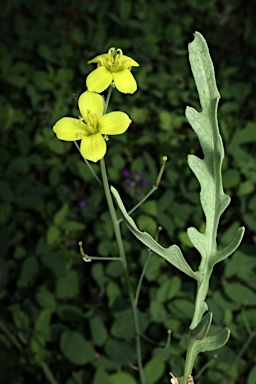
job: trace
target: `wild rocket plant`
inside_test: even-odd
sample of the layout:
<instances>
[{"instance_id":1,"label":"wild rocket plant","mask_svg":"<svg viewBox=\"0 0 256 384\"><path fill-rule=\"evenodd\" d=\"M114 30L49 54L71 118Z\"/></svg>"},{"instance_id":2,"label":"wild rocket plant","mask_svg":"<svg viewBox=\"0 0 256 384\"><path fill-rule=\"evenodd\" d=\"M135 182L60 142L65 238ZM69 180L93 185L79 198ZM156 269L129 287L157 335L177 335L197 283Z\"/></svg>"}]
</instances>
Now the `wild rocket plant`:
<instances>
[{"instance_id":1,"label":"wild rocket plant","mask_svg":"<svg viewBox=\"0 0 256 384\"><path fill-rule=\"evenodd\" d=\"M175 367L171 367L172 373L180 378L173 377L172 382L185 384L192 381L192 371L196 357L200 352L216 350L224 345L228 340L230 331L225 327L213 335L210 330L213 315L209 312L206 300L211 276L214 270L214 266L228 257L236 250L240 243L245 229L240 227L232 240L222 249L218 248L217 238L220 218L230 202L230 198L224 193L223 189L221 169L224 156L224 149L218 126L217 115L218 102L220 97L216 84L214 69L205 39L200 33L196 32L193 42L189 44L189 59L199 96L201 107L201 112L187 106L186 116L190 124L197 135L203 152L203 159L193 155L188 155L188 164L198 180L200 187L200 199L205 218L205 229L203 233L193 227L187 229L188 237L200 255L200 263L197 271L193 270L177 245L172 245L167 248L163 247L147 233L139 230L131 216L132 212L156 190L163 174L166 157L163 158L163 163L155 184L150 192L133 208L128 213L117 190L109 185L106 165L104 159L107 149L109 135L121 134L127 130L131 122L128 115L119 111L107 113L111 93L114 88L123 93L134 93L137 88L136 82L131 72L131 67L138 66L137 62L124 54L120 49L111 48L108 53L100 55L88 62L95 63L99 66L87 77L86 84L88 89L79 97L78 102L81 117L76 119L65 117L59 120L54 127L54 131L59 139L69 141L81 140L80 145L80 153L88 164L88 160L95 162L100 161L102 183L114 229L119 254L103 258L99 256L91 257L85 253L80 242L81 252L85 261L102 260L117 260L121 263L132 310L135 333L137 364L141 384L146 384L141 351L140 328L138 313L139 294L147 265L145 263L136 291L132 287L128 263L124 249L122 236L120 227L122 220L118 219L112 196L114 196L123 220L131 232L149 249L166 260L189 278L195 281L196 292L194 306L194 312L188 331L188 341L184 372L176 372ZM106 101L99 93L108 89Z\"/></svg>"}]
</instances>

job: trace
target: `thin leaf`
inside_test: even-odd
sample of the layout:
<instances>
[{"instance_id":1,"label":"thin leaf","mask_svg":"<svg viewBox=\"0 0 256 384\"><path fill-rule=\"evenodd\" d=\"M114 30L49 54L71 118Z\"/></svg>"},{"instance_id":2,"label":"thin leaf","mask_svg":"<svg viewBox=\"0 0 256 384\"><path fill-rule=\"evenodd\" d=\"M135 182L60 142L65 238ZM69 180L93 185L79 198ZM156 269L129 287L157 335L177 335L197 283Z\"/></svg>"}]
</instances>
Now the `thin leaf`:
<instances>
[{"instance_id":1,"label":"thin leaf","mask_svg":"<svg viewBox=\"0 0 256 384\"><path fill-rule=\"evenodd\" d=\"M143 243L149 248L156 253L161 256L169 262L174 266L192 278L197 279L197 275L191 268L184 258L178 246L174 245L167 248L164 248L159 244L146 232L141 232L137 227L133 219L129 216L117 191L114 187L111 187L111 191L121 212L124 221L126 225L133 234Z\"/></svg>"}]
</instances>

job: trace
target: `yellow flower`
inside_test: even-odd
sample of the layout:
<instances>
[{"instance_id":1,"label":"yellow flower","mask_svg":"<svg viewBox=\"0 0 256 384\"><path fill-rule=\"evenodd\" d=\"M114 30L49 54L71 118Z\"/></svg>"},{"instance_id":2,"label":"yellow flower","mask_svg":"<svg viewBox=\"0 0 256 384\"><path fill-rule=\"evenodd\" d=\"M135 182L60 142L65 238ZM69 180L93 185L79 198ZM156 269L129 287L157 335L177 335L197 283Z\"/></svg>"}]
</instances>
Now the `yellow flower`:
<instances>
[{"instance_id":1,"label":"yellow flower","mask_svg":"<svg viewBox=\"0 0 256 384\"><path fill-rule=\"evenodd\" d=\"M120 92L125 93L133 94L137 89L137 84L130 70L131 66L140 66L136 61L129 57L124 55L121 49L110 48L108 53L97 56L87 63L98 63L98 68L91 72L88 76L86 80L86 84L89 91L94 91L100 93L109 87L113 81L115 85Z\"/></svg>"},{"instance_id":2,"label":"yellow flower","mask_svg":"<svg viewBox=\"0 0 256 384\"><path fill-rule=\"evenodd\" d=\"M131 121L128 115L122 112L116 111L103 115L104 107L104 101L102 96L93 92L85 91L87 92L82 93L78 101L79 108L82 118L78 119L67 117L62 118L54 125L53 129L58 139L68 141L81 140L80 149L82 156L87 159L96 162L104 157L107 147L106 142L102 135L112 135L124 133L130 125Z\"/></svg>"}]
</instances>

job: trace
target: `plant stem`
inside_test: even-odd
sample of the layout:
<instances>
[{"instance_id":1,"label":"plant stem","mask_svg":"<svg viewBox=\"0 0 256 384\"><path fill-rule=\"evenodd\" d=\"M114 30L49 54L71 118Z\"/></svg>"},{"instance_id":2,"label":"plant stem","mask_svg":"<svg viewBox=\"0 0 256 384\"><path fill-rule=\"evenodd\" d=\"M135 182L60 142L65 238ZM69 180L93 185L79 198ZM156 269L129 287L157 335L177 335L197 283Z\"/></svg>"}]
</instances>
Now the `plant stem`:
<instances>
[{"instance_id":1,"label":"plant stem","mask_svg":"<svg viewBox=\"0 0 256 384\"><path fill-rule=\"evenodd\" d=\"M0 330L4 331L3 332L7 337L20 352L22 352L23 348L23 347L20 343L13 335L5 325L5 324L0 321Z\"/></svg>"},{"instance_id":2,"label":"plant stem","mask_svg":"<svg viewBox=\"0 0 256 384\"><path fill-rule=\"evenodd\" d=\"M120 225L118 222L114 206L112 197L109 186L106 168L104 158L99 161L100 163L103 185L110 214L114 229L116 239L120 257L124 275L130 299L132 312L135 331L137 361L139 372L141 384L146 384L145 380L142 362L141 349L139 324L136 304L133 289L131 284L129 272L127 267L127 263L126 256L124 250L122 238L120 229Z\"/></svg>"},{"instance_id":3,"label":"plant stem","mask_svg":"<svg viewBox=\"0 0 256 384\"><path fill-rule=\"evenodd\" d=\"M157 176L156 182L153 186L151 190L133 207L129 212L128 210L128 215L130 215L142 205L153 193L157 190L159 185L165 168L165 164L167 160L167 156L163 156L162 161L162 163L161 167ZM122 218L117 221L120 223L123 221L123 218Z\"/></svg>"},{"instance_id":4,"label":"plant stem","mask_svg":"<svg viewBox=\"0 0 256 384\"><path fill-rule=\"evenodd\" d=\"M101 181L95 172L87 159L86 159L81 155L82 156L84 161L87 165L89 169L93 175L96 179L100 186L102 183ZM74 141L74 143L76 147L80 153L81 154L80 148L76 141Z\"/></svg>"},{"instance_id":5,"label":"plant stem","mask_svg":"<svg viewBox=\"0 0 256 384\"><path fill-rule=\"evenodd\" d=\"M145 274L151 258L152 253L153 252L149 250L148 252L148 256L143 268L138 284L135 296L135 304L136 308L137 308L140 292L142 284L143 279Z\"/></svg>"},{"instance_id":6,"label":"plant stem","mask_svg":"<svg viewBox=\"0 0 256 384\"><path fill-rule=\"evenodd\" d=\"M40 362L39 364L41 367L47 380L50 384L58 384L58 383L49 367L45 362Z\"/></svg>"},{"instance_id":7,"label":"plant stem","mask_svg":"<svg viewBox=\"0 0 256 384\"><path fill-rule=\"evenodd\" d=\"M234 360L230 365L229 368L229 370L238 364L238 363L241 359L243 355L248 348L253 339L256 337L256 329L250 333L249 336L242 347L239 352L236 356Z\"/></svg>"},{"instance_id":8,"label":"plant stem","mask_svg":"<svg viewBox=\"0 0 256 384\"><path fill-rule=\"evenodd\" d=\"M113 87L111 85L108 89L108 92L104 107L104 113L102 114L106 114L108 107L109 102L111 94L112 94Z\"/></svg>"},{"instance_id":9,"label":"plant stem","mask_svg":"<svg viewBox=\"0 0 256 384\"><path fill-rule=\"evenodd\" d=\"M212 273L205 273L204 278L200 281L198 281L197 292L195 302L195 308L192 321L190 327L188 338L188 346L186 354L185 364L183 376L183 384L187 384L187 379L192 373L194 362L193 353L194 341L191 337L191 330L195 328L200 322L204 313L207 308L204 305L205 299L208 291L209 283L209 278ZM206 270L206 266L204 264L202 269ZM201 263L201 268L202 266L203 260ZM199 266L199 270L201 269Z\"/></svg>"}]
</instances>

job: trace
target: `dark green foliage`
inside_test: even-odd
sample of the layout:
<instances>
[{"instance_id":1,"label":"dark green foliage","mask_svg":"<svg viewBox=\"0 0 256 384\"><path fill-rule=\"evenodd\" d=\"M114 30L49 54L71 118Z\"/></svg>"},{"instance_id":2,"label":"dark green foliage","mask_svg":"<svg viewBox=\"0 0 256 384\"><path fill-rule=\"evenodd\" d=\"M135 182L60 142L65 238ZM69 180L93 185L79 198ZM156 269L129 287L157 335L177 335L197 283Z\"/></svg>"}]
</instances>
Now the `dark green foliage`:
<instances>
[{"instance_id":1,"label":"dark green foliage","mask_svg":"<svg viewBox=\"0 0 256 384\"><path fill-rule=\"evenodd\" d=\"M187 153L202 156L197 139L184 116L186 104L198 108L199 102L187 58L187 43L192 41L194 30L201 31L207 40L215 66L218 86L221 96L219 119L226 155L223 168L225 192L232 197L231 204L220 222L221 234L219 242L225 248L241 223L247 227L242 247L227 260L215 266L208 301L213 317L214 332L225 326L231 329L231 337L196 383L251 384L255 383L256 289L256 199L255 194L256 176L256 82L254 53L256 48L255 7L246 2L224 0L199 2L194 0L176 1L102 1L98 0L43 2L15 0L1 5L1 33L0 56L1 81L0 216L1 229L0 236L0 373L1 383L120 384L138 383L131 316L121 269L118 261L83 263L76 243L83 239L85 252L91 255L116 256L117 250L103 192L71 143L57 141L51 126L62 116L78 116L77 97L85 88L85 77L95 67L85 64L89 59L113 46L118 47L141 64L133 72L138 82L138 91L134 96L114 93L109 108L122 110L131 115L133 122L126 135L111 138L106 160L111 183L122 191L127 208L131 208L149 191L155 180L163 154L169 157L159 190L132 216L141 230L146 228L153 236L158 224L163 227L158 239L164 247L178 243L191 266L197 266L199 258L185 231L188 226L204 229L204 218L199 202L199 185L187 165ZM148 384L170 382L169 371L181 375L187 336L187 328L191 319L195 284L156 255L152 255L139 300L141 330L153 343L143 339L142 350ZM125 245L134 286L137 282L148 251L123 227ZM211 351L196 360L195 374L214 356ZM165 349L167 329L172 329L171 345ZM123 169L130 171L131 180L124 177ZM93 165L93 169L99 175L99 164Z\"/></svg>"}]
</instances>

